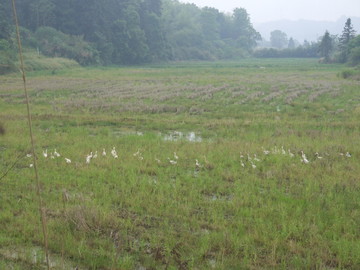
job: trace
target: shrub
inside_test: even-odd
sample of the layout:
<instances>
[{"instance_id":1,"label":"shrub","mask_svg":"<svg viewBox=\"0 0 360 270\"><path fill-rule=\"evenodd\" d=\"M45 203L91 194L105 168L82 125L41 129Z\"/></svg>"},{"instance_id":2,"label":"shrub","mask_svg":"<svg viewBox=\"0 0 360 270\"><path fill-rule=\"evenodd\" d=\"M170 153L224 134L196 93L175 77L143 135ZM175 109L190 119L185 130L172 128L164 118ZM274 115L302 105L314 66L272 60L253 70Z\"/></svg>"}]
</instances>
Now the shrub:
<instances>
[{"instance_id":1,"label":"shrub","mask_svg":"<svg viewBox=\"0 0 360 270\"><path fill-rule=\"evenodd\" d=\"M354 66L360 64L360 47L355 47L357 48L353 48L350 52L349 57L349 63Z\"/></svg>"},{"instance_id":2,"label":"shrub","mask_svg":"<svg viewBox=\"0 0 360 270\"><path fill-rule=\"evenodd\" d=\"M293 58L291 57L300 58L305 58L318 57L318 55L315 44L310 46L308 47L300 46L296 48L292 49L287 48L287 49L264 48L258 49L254 51L253 56L259 58Z\"/></svg>"},{"instance_id":3,"label":"shrub","mask_svg":"<svg viewBox=\"0 0 360 270\"><path fill-rule=\"evenodd\" d=\"M340 77L346 79L351 78L355 78L355 79L359 77L360 72L355 70L349 69L345 70L344 70L337 75Z\"/></svg>"},{"instance_id":4,"label":"shrub","mask_svg":"<svg viewBox=\"0 0 360 270\"><path fill-rule=\"evenodd\" d=\"M23 27L20 27L19 32L20 30L20 35L21 39L22 47L28 47L37 48L38 44L37 40L34 34L34 33L27 29ZM16 38L15 36L14 39Z\"/></svg>"},{"instance_id":5,"label":"shrub","mask_svg":"<svg viewBox=\"0 0 360 270\"><path fill-rule=\"evenodd\" d=\"M16 54L10 42L4 39L0 39L0 74L4 74L6 73L13 72L16 68L15 64L14 63L16 59Z\"/></svg>"},{"instance_id":6,"label":"shrub","mask_svg":"<svg viewBox=\"0 0 360 270\"><path fill-rule=\"evenodd\" d=\"M84 41L83 36L71 36L63 33L53 28L49 27L41 27L37 29L35 34L38 40L38 44L41 51L44 55L54 57L63 57L72 59L78 62L79 64L84 65L96 64L99 63L99 56L98 51L91 46L88 42Z\"/></svg>"},{"instance_id":7,"label":"shrub","mask_svg":"<svg viewBox=\"0 0 360 270\"><path fill-rule=\"evenodd\" d=\"M27 50L24 54L24 59L25 69L26 71L45 70L52 70L52 71L79 66L78 62L74 60L66 58L52 57L51 58L40 55L34 50Z\"/></svg>"}]
</instances>

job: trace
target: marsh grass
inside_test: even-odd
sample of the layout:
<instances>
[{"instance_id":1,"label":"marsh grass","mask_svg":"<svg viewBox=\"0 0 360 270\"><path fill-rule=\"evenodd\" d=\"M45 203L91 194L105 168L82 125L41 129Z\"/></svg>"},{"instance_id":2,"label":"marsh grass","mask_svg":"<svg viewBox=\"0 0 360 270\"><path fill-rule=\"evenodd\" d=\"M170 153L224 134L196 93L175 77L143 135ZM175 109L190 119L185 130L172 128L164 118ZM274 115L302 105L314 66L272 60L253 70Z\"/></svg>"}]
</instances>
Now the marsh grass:
<instances>
[{"instance_id":1,"label":"marsh grass","mask_svg":"<svg viewBox=\"0 0 360 270\"><path fill-rule=\"evenodd\" d=\"M352 80L344 80L335 76L342 67L337 65L318 65L312 60L295 61L291 60L249 60L238 63L181 63L147 67L58 70L55 75L44 72L30 73L28 81L33 105L33 118L40 172L49 228L49 246L52 256L81 269L321 269L356 269L360 267L359 200L360 142L355 139L359 132L359 83ZM20 153L25 155L0 183L0 223L2 227L0 234L0 266L22 269L38 269L29 256L14 258L8 255L7 246L19 253L25 248L28 253L42 241L31 169L26 154L29 148L27 138L21 135L26 128L22 98L18 93L21 85L15 75L0 76L0 121L6 124L7 133L0 138L0 171L6 170ZM179 131L185 133L194 132L201 137L202 141L166 140L158 134L171 134ZM62 156L58 158L44 158L41 151L53 152L55 148ZM86 164L85 157L96 150L99 156ZM300 161L302 150L311 163L305 164ZM112 158L110 151L115 145L119 159ZM175 160L174 151L178 157L176 166L167 159ZM64 157L72 159L72 164L65 164ZM101 154L103 147L108 154L104 158ZM346 152L351 152L351 159L345 156ZM324 158L318 160L316 152ZM295 155L292 159L287 150ZM55 268L62 269L59 263Z\"/></svg>"}]
</instances>

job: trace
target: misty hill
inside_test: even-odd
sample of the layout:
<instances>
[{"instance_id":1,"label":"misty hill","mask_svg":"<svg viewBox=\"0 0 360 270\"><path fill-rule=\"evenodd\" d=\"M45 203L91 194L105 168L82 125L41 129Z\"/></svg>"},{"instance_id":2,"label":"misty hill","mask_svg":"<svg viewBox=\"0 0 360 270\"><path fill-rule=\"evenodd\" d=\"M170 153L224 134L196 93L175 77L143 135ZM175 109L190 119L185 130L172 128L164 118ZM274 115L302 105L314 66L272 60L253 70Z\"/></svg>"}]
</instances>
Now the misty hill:
<instances>
[{"instance_id":1,"label":"misty hill","mask_svg":"<svg viewBox=\"0 0 360 270\"><path fill-rule=\"evenodd\" d=\"M346 21L348 17L343 16L336 21L324 21L302 20L293 21L291 20L282 20L263 23L254 23L254 27L261 35L265 40L270 40L270 33L274 30L281 30L287 34L288 38L292 37L301 43L305 40L310 41L316 41L324 34L327 29L331 35L340 35L342 32ZM358 35L360 32L360 17L350 17L352 21L352 24Z\"/></svg>"}]
</instances>

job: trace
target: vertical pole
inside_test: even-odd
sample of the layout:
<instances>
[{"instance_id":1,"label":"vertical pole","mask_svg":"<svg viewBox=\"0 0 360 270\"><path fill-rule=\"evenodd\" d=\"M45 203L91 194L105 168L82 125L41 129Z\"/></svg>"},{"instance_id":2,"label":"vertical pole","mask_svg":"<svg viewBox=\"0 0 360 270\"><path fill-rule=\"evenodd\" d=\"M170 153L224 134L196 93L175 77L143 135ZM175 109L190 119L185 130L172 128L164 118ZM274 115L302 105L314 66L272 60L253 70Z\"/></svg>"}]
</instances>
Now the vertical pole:
<instances>
[{"instance_id":1,"label":"vertical pole","mask_svg":"<svg viewBox=\"0 0 360 270\"><path fill-rule=\"evenodd\" d=\"M19 53L20 63L20 67L22 74L23 83L25 96L26 100L27 110L27 114L29 130L33 160L34 169L35 173L36 187L36 193L38 200L39 209L41 218L43 236L44 240L45 258L46 256L47 269L50 270L49 256L48 249L48 245L47 226L45 209L43 200L41 194L41 190L40 183L37 166L37 162L35 154L35 146L33 133L32 128L30 105L27 88L26 83L26 78L23 59L21 42L18 22L17 15L16 11L15 0L12 0L13 15L15 20L17 40Z\"/></svg>"}]
</instances>

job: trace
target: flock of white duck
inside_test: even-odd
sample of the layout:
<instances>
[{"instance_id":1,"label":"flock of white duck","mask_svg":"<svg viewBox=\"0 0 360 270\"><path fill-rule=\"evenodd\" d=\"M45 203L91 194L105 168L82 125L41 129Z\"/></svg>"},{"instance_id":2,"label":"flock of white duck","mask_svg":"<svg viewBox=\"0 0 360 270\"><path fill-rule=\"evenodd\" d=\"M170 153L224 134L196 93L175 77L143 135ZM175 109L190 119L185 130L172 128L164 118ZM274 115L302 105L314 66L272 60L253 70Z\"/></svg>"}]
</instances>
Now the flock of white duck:
<instances>
[{"instance_id":1,"label":"flock of white duck","mask_svg":"<svg viewBox=\"0 0 360 270\"><path fill-rule=\"evenodd\" d=\"M251 155L249 154L244 155L240 152L240 165L243 167L250 166L254 169L257 167L257 163L261 162L261 159L258 158L256 154ZM271 150L267 150L263 148L263 153L265 156L272 155L282 155L294 158L296 155L289 149L286 151L283 146L280 148L275 147ZM53 159L60 158L61 154L55 149L51 152L48 152L48 148L42 151L42 156L46 159ZM92 160L98 158L98 150L85 156L85 163L90 164ZM172 165L177 165L179 157L174 151L173 158L168 157L166 162ZM300 151L300 162L304 164L309 164L310 162L306 155L303 151ZM119 159L115 146L110 151L111 157L115 159ZM142 161L144 158L140 150L139 150L132 155L138 159L138 160ZM330 156L328 153L324 153L324 156L321 156L317 151L314 155L314 161L318 159L323 159L325 155L325 157ZM199 169L204 166L195 158L195 168ZM339 153L339 155L347 158L351 158L351 154L348 152L344 153ZM65 156L64 158L65 163L70 164L72 163L71 159ZM102 158L108 155L104 147L101 153ZM163 163L157 158L154 160L159 164ZM30 158L32 155L27 153L26 157ZM204 161L207 163L206 156ZM33 164L30 164L30 167L33 167Z\"/></svg>"}]
</instances>

